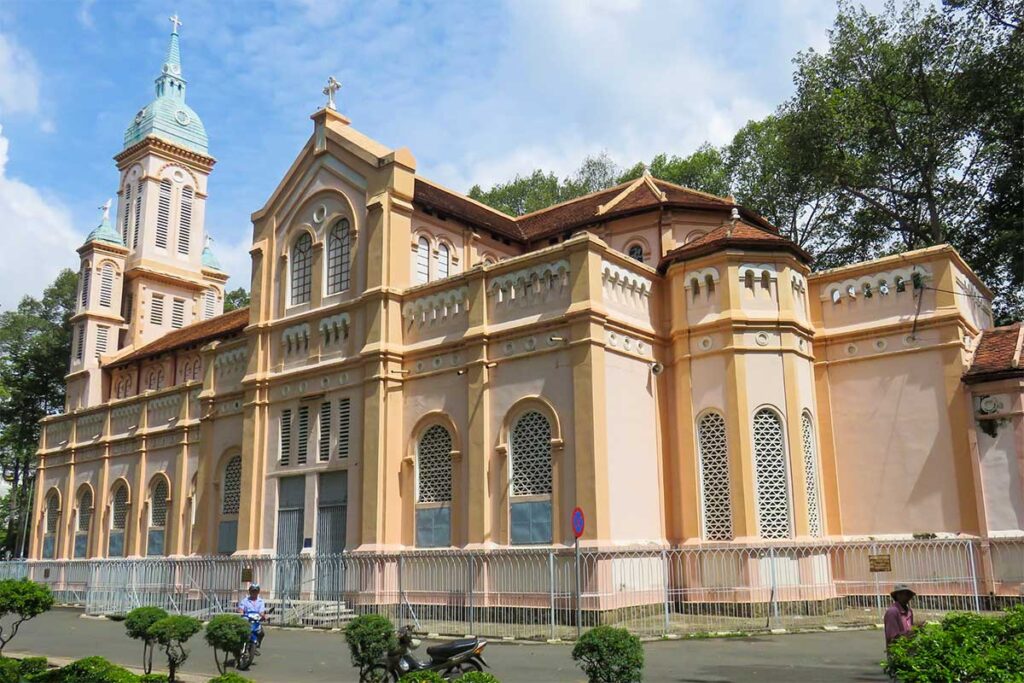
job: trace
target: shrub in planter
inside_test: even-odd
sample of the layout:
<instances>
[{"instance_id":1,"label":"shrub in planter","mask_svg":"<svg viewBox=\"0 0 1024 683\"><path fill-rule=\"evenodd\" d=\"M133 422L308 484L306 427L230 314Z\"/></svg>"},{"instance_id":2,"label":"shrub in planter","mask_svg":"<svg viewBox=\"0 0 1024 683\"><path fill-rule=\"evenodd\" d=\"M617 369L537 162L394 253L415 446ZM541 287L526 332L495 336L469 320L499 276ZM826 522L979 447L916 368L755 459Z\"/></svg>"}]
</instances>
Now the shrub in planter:
<instances>
[{"instance_id":1,"label":"shrub in planter","mask_svg":"<svg viewBox=\"0 0 1024 683\"><path fill-rule=\"evenodd\" d=\"M94 656L79 660L59 669L53 670L34 676L33 682L42 681L46 683L138 683L139 677L128 670L114 664L99 656Z\"/></svg>"},{"instance_id":2,"label":"shrub in planter","mask_svg":"<svg viewBox=\"0 0 1024 683\"><path fill-rule=\"evenodd\" d=\"M911 636L898 639L889 645L888 660L881 665L891 677L907 683L922 683L942 680L972 682L999 682L1024 681L1024 605L1017 605L1001 617L990 617L966 613L950 613L938 624L927 624L913 631Z\"/></svg>"},{"instance_id":3,"label":"shrub in planter","mask_svg":"<svg viewBox=\"0 0 1024 683\"><path fill-rule=\"evenodd\" d=\"M399 679L400 683L445 683L445 678L435 671L416 671L405 674Z\"/></svg>"},{"instance_id":4,"label":"shrub in planter","mask_svg":"<svg viewBox=\"0 0 1024 683\"><path fill-rule=\"evenodd\" d=\"M168 677L169 683L176 683L176 673L187 659L190 652L185 648L185 644L188 640L202 629L202 623L197 619L191 617L175 615L163 618L153 624L149 630L149 634L163 649L167 657L169 673Z\"/></svg>"},{"instance_id":5,"label":"shrub in planter","mask_svg":"<svg viewBox=\"0 0 1024 683\"><path fill-rule=\"evenodd\" d=\"M208 683L253 683L251 680L233 672L228 672L210 680Z\"/></svg>"},{"instance_id":6,"label":"shrub in planter","mask_svg":"<svg viewBox=\"0 0 1024 683\"><path fill-rule=\"evenodd\" d=\"M353 666L359 669L360 680L364 680L371 667L379 662L385 655L398 647L397 637L393 624L388 618L379 615L368 614L355 617L344 630L345 639L350 649L351 661Z\"/></svg>"},{"instance_id":7,"label":"shrub in planter","mask_svg":"<svg viewBox=\"0 0 1024 683\"><path fill-rule=\"evenodd\" d=\"M499 679L490 673L481 671L473 671L462 675L458 680L462 683L500 683Z\"/></svg>"},{"instance_id":8,"label":"shrub in planter","mask_svg":"<svg viewBox=\"0 0 1024 683\"><path fill-rule=\"evenodd\" d=\"M0 655L5 646L15 637L21 624L51 609L54 602L52 593L48 586L40 584L24 579L7 579L0 581L0 619L11 618L10 625L0 630Z\"/></svg>"},{"instance_id":9,"label":"shrub in planter","mask_svg":"<svg viewBox=\"0 0 1024 683\"><path fill-rule=\"evenodd\" d=\"M634 683L641 680L644 663L643 649L639 639L624 629L607 626L598 626L582 635L573 648L572 657L587 676L590 683Z\"/></svg>"},{"instance_id":10,"label":"shrub in planter","mask_svg":"<svg viewBox=\"0 0 1024 683\"><path fill-rule=\"evenodd\" d=\"M226 668L229 655L233 655L237 663L251 630L248 620L239 615L233 614L223 614L212 617L206 626L204 636L206 641L214 650L215 662L220 674L226 673ZM219 652L224 653L222 662Z\"/></svg>"},{"instance_id":11,"label":"shrub in planter","mask_svg":"<svg viewBox=\"0 0 1024 683\"><path fill-rule=\"evenodd\" d=\"M143 668L145 673L150 673L152 669L153 652L155 648L155 642L149 633L150 626L169 615L166 611L158 607L144 606L135 609L128 613L124 620L127 633L131 638L143 641Z\"/></svg>"},{"instance_id":12,"label":"shrub in planter","mask_svg":"<svg viewBox=\"0 0 1024 683\"><path fill-rule=\"evenodd\" d=\"M19 669L21 676L26 678L33 675L39 674L48 670L48 661L46 657L27 657L20 660L19 665Z\"/></svg>"}]
</instances>

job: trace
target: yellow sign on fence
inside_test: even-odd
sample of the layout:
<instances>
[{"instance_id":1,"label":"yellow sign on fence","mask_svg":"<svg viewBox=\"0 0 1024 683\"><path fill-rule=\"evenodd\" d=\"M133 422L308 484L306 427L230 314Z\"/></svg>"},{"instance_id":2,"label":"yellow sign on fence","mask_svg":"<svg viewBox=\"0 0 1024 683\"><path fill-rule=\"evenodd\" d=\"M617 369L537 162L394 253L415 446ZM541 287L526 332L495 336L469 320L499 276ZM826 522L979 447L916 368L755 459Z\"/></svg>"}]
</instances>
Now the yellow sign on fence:
<instances>
[{"instance_id":1,"label":"yellow sign on fence","mask_svg":"<svg viewBox=\"0 0 1024 683\"><path fill-rule=\"evenodd\" d=\"M892 571L891 562L891 555L887 554L882 555L869 555L869 571L873 573L878 572L888 572Z\"/></svg>"}]
</instances>

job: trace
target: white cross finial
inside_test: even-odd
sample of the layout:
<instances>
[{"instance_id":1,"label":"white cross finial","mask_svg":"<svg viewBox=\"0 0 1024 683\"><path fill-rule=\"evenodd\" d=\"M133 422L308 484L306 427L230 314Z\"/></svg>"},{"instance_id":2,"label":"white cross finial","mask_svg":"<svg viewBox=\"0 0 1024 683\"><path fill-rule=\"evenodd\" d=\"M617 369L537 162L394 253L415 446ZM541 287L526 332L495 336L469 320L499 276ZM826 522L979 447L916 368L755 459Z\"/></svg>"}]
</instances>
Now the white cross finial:
<instances>
[{"instance_id":1,"label":"white cross finial","mask_svg":"<svg viewBox=\"0 0 1024 683\"><path fill-rule=\"evenodd\" d=\"M322 92L328 99L326 107L333 110L336 110L335 99L335 93L341 88L341 83L332 76L330 76L325 87Z\"/></svg>"},{"instance_id":2,"label":"white cross finial","mask_svg":"<svg viewBox=\"0 0 1024 683\"><path fill-rule=\"evenodd\" d=\"M213 239L211 235L207 234L205 236L205 242L204 246L205 248L209 248L211 243L215 240Z\"/></svg>"},{"instance_id":3,"label":"white cross finial","mask_svg":"<svg viewBox=\"0 0 1024 683\"><path fill-rule=\"evenodd\" d=\"M169 17L169 20L172 24L173 28L172 33L178 33L178 29L182 24L176 12L173 16Z\"/></svg>"},{"instance_id":4,"label":"white cross finial","mask_svg":"<svg viewBox=\"0 0 1024 683\"><path fill-rule=\"evenodd\" d=\"M108 199L104 204L99 207L102 211L102 221L109 221L109 216L112 200Z\"/></svg>"}]
</instances>

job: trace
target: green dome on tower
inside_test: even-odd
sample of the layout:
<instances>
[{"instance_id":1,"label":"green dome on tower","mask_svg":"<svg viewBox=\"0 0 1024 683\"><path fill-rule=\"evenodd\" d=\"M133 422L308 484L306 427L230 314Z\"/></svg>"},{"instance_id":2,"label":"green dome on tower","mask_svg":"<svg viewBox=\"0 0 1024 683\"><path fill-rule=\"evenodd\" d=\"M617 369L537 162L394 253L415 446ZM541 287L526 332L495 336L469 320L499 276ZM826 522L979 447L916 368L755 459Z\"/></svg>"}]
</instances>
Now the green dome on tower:
<instances>
[{"instance_id":1,"label":"green dome on tower","mask_svg":"<svg viewBox=\"0 0 1024 683\"><path fill-rule=\"evenodd\" d=\"M109 199L101 208L103 212L100 224L89 233L86 238L85 245L95 241L100 241L120 246L125 246L121 236L112 228L109 218L109 214L111 203Z\"/></svg>"},{"instance_id":2,"label":"green dome on tower","mask_svg":"<svg viewBox=\"0 0 1024 683\"><path fill-rule=\"evenodd\" d=\"M171 19L173 27L167 57L160 74L155 81L156 98L137 113L134 120L125 133L123 147L127 148L148 137L153 136L197 153L208 155L208 138L203 124L196 112L185 103L186 80L182 77L178 29L180 23L175 15Z\"/></svg>"}]
</instances>

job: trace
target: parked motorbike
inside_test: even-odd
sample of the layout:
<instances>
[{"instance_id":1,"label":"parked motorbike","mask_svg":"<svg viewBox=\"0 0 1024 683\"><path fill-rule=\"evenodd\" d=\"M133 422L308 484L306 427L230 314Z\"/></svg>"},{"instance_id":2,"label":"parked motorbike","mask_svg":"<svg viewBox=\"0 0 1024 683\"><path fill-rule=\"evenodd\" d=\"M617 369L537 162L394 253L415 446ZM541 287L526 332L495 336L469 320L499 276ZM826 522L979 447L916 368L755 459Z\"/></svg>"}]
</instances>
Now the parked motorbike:
<instances>
[{"instance_id":1,"label":"parked motorbike","mask_svg":"<svg viewBox=\"0 0 1024 683\"><path fill-rule=\"evenodd\" d=\"M421 645L420 640L414 637L412 626L405 626L397 630L398 647L369 671L365 679L368 683L383 683L387 681L398 681L401 676L412 671L429 670L437 672L450 681L457 680L464 673L475 671L482 671L484 666L488 666L481 655L488 641L475 638L454 640L429 647L425 650L430 660L419 660L411 653Z\"/></svg>"}]
</instances>

